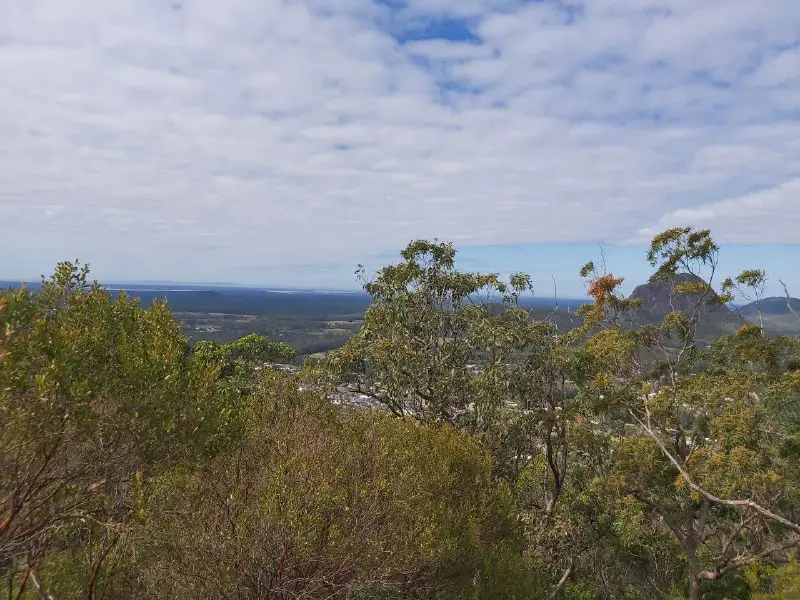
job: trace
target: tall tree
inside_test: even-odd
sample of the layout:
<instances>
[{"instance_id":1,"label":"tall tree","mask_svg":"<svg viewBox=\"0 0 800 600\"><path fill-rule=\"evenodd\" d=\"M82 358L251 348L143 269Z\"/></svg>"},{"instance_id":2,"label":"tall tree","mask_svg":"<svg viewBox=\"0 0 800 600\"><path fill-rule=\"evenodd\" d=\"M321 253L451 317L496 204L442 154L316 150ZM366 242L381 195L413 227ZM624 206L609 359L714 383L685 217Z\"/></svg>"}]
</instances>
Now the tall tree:
<instances>
[{"instance_id":1,"label":"tall tree","mask_svg":"<svg viewBox=\"0 0 800 600\"><path fill-rule=\"evenodd\" d=\"M800 545L800 528L792 514L798 505L797 473L792 463L797 457L786 449L787 430L769 407L780 387L783 395L796 393L786 381L795 381L797 348L793 341L768 339L759 325L744 324L737 333L719 339L706 350L699 346L696 331L704 316L703 305L709 301L726 301L727 295L716 297L707 281L676 285L674 292L690 297L683 310L668 313L659 328L640 338L639 351L631 354L632 375L629 381L639 388L638 393L620 395L615 401L628 412L634 429L616 443L616 470L622 495L634 500L641 514L662 524L677 540L684 553L688 574L688 595L692 600L700 598L704 585L715 582L749 564L784 556L787 549ZM708 280L713 279L719 250L707 231L696 231L686 228L670 230L654 238L648 255L660 278L671 279L681 272L696 274L705 268ZM736 278L740 285L761 286L764 274L753 270ZM723 287L728 292L733 284L728 280Z\"/></svg>"},{"instance_id":2,"label":"tall tree","mask_svg":"<svg viewBox=\"0 0 800 600\"><path fill-rule=\"evenodd\" d=\"M194 367L176 322L163 303L145 310L123 294L117 300L95 283L88 283L88 267L63 262L35 294L25 287L0 294L0 409L0 572L20 594L29 586L41 587L39 569L43 556L54 549L84 545L90 556L85 566L84 593L94 598L101 564L118 545L135 510L134 481L157 470L167 462L185 463L212 454L236 437L231 428L236 416L224 394L219 394L212 370Z\"/></svg>"}]
</instances>

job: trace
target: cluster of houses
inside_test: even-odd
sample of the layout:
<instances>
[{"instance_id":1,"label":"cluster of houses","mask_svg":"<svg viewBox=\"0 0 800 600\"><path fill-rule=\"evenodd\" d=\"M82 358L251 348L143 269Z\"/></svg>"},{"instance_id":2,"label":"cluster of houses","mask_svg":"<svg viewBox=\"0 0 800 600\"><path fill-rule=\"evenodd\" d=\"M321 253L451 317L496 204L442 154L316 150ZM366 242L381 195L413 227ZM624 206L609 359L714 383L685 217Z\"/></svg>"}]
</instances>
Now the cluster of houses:
<instances>
[{"instance_id":1,"label":"cluster of houses","mask_svg":"<svg viewBox=\"0 0 800 600\"><path fill-rule=\"evenodd\" d=\"M364 410L386 410L386 407L372 397L359 392L354 387L344 383L335 386L328 393L328 397L334 406L340 406ZM299 375L300 367L296 365L272 363L265 363L263 367L272 369L292 375ZM305 388L301 386L301 390Z\"/></svg>"}]
</instances>

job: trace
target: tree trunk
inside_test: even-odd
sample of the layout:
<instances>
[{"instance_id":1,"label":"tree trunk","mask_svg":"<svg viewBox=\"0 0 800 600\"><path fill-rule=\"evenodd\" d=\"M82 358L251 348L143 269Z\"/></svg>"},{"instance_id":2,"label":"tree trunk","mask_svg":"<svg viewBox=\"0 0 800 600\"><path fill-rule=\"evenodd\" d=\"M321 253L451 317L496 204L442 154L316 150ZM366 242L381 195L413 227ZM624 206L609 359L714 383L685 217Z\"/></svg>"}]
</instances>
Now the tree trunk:
<instances>
[{"instance_id":1,"label":"tree trunk","mask_svg":"<svg viewBox=\"0 0 800 600\"><path fill-rule=\"evenodd\" d=\"M693 573L690 577L689 588L689 600L700 600L700 584L697 578Z\"/></svg>"},{"instance_id":2,"label":"tree trunk","mask_svg":"<svg viewBox=\"0 0 800 600\"><path fill-rule=\"evenodd\" d=\"M698 543L694 527L694 513L689 503L686 508L686 519L684 546L686 553L689 570L689 600L700 600L700 580L699 576L700 572L699 563L697 556L697 549Z\"/></svg>"}]
</instances>

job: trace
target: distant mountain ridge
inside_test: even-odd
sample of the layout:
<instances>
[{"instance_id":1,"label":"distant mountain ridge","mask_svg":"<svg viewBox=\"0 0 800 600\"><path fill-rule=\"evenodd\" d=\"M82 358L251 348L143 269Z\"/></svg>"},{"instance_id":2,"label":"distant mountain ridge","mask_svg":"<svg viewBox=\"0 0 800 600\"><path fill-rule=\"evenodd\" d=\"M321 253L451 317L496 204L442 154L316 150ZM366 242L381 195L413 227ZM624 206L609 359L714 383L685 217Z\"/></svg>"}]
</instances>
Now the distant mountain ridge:
<instances>
[{"instance_id":1,"label":"distant mountain ridge","mask_svg":"<svg viewBox=\"0 0 800 600\"><path fill-rule=\"evenodd\" d=\"M662 280L651 277L648 283L637 286L629 297L642 300L642 307L638 310L653 317L662 317L667 314L674 311L688 312L693 311L697 303L701 301L700 312L724 315L731 312L720 300L718 294L712 290L707 293L706 297L701 299L697 293L678 293L674 291L677 286L685 284L697 284L708 285L703 279L695 275L687 273L681 273L669 280Z\"/></svg>"},{"instance_id":2,"label":"distant mountain ridge","mask_svg":"<svg viewBox=\"0 0 800 600\"><path fill-rule=\"evenodd\" d=\"M741 324L741 317L727 307L716 292L712 288L701 298L698 293L676 292L675 287L684 284L695 284L708 285L703 279L693 274L682 273L669 280L663 280L653 277L646 283L635 288L630 297L642 300L642 306L632 314L635 321L642 324L659 324L668 313L675 311L691 314L699 309L700 322L696 333L698 342L703 346L721 335L734 332Z\"/></svg>"},{"instance_id":3,"label":"distant mountain ridge","mask_svg":"<svg viewBox=\"0 0 800 600\"><path fill-rule=\"evenodd\" d=\"M769 335L781 335L800 337L800 319L795 317L800 314L800 299L792 298L790 303L796 314L790 311L785 297L772 297L734 309L722 303L718 294L710 289L700 306L700 323L697 331L698 341L703 345L720 336L734 332L745 322L757 322L760 308L762 318L760 322ZM683 273L670 280L658 280L653 277L646 283L635 288L630 297L641 299L644 304L632 314L636 322L658 324L668 312L677 311L687 313L694 312L699 299L697 294L687 293L675 293L675 287L681 284L707 284L704 280L694 275Z\"/></svg>"},{"instance_id":4,"label":"distant mountain ridge","mask_svg":"<svg viewBox=\"0 0 800 600\"><path fill-rule=\"evenodd\" d=\"M756 317L760 311L763 316L781 316L790 314L793 312L800 314L800 299L783 297L770 297L762 299L760 302L755 302L739 307L739 311L743 316L750 317Z\"/></svg>"}]
</instances>

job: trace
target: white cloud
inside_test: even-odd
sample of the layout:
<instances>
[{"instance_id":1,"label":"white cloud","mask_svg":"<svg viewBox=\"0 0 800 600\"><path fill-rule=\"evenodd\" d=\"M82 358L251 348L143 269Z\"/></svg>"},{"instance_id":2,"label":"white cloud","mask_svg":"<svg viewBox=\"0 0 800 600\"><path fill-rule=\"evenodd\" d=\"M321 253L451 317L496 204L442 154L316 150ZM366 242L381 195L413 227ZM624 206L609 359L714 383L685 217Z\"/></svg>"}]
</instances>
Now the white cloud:
<instances>
[{"instance_id":1,"label":"white cloud","mask_svg":"<svg viewBox=\"0 0 800 600\"><path fill-rule=\"evenodd\" d=\"M698 205L673 211L663 216L654 227L646 228L640 231L640 236L645 239L667 228L691 223L698 227L709 228L722 234L716 236L722 243L733 243L758 244L766 241L776 245L797 243L797 233L800 229L800 178L796 178L776 187L716 202Z\"/></svg>"},{"instance_id":2,"label":"white cloud","mask_svg":"<svg viewBox=\"0 0 800 600\"><path fill-rule=\"evenodd\" d=\"M771 57L762 64L753 77L753 82L756 84L771 86L785 84L800 81L800 50L796 49L795 50L785 51ZM795 86L792 90L795 98L799 87ZM798 103L795 108L800 104Z\"/></svg>"},{"instance_id":3,"label":"white cloud","mask_svg":"<svg viewBox=\"0 0 800 600\"><path fill-rule=\"evenodd\" d=\"M365 0L315 0L288 3L277 0L105 0L3 0L0 9L0 215L5 220L0 252L16 260L3 266L19 275L47 269L57 260L78 255L116 277L222 279L236 266L356 262L365 255L397 250L411 238L436 236L463 244L632 240L659 225L685 219L711 222L727 242L794 241L790 227L800 205L794 186L800 178L800 82L796 75L800 9L795 0L619 0L528 3L514 0L412 0L400 11ZM478 40L424 39L402 44L404 30L416 38L469 30ZM753 189L762 189L763 205L743 200ZM467 19L456 27L447 18Z\"/></svg>"}]
</instances>

